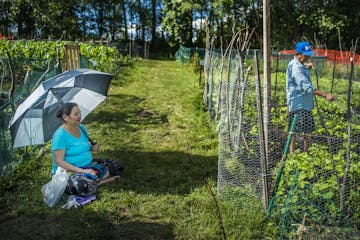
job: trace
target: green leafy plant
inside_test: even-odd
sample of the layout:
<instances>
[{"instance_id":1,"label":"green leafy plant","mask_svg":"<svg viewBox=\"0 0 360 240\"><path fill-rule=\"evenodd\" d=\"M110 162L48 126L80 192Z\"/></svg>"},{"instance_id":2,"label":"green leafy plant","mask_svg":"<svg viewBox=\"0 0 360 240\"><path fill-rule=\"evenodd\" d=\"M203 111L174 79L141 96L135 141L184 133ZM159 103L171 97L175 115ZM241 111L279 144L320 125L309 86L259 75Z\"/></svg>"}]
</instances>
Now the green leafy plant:
<instances>
[{"instance_id":1,"label":"green leafy plant","mask_svg":"<svg viewBox=\"0 0 360 240\"><path fill-rule=\"evenodd\" d=\"M289 156L286 161L286 165L283 172L278 190L276 193L277 203L276 211L275 215L281 216L283 218L291 213L290 219L296 222L306 214L307 216L307 225L324 227L329 226L340 226L343 224L359 224L357 216L359 216L358 200L354 200L359 197L358 191L359 187L356 183L360 178L359 164L353 164L350 170L351 173L346 183L348 191L345 192L346 204L346 210L340 208L340 189L343 183L346 161L345 154L345 150L338 151L333 157L333 163L326 145L318 144L313 144L307 153L301 153L298 151L294 154ZM359 159L358 155L352 150L352 158L356 163ZM350 217L353 222L347 222ZM342 215L343 222L339 220Z\"/></svg>"}]
</instances>

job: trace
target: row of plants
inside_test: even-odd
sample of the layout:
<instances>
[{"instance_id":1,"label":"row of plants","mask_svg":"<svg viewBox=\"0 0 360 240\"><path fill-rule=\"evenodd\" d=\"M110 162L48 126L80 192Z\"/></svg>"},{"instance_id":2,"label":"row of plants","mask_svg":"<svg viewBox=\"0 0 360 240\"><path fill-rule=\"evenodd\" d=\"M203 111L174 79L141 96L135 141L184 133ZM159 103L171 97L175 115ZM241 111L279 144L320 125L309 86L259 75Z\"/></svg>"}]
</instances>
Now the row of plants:
<instances>
[{"instance_id":1,"label":"row of plants","mask_svg":"<svg viewBox=\"0 0 360 240\"><path fill-rule=\"evenodd\" d=\"M131 59L127 56L122 56L116 48L107 46L88 43L83 43L59 41L36 41L32 40L26 41L25 40L13 41L2 39L0 42L0 69L1 79L0 90L1 94L7 94L10 87L11 74L7 54L8 53L10 57L17 84L21 86L25 82L25 78L27 71L31 70L28 77L35 78L40 78L45 71L46 73L44 78L39 80L44 80L61 72L61 59L63 59L65 50L65 45L79 44L81 67L90 68L115 74L120 70L119 66L127 65L131 63ZM19 91L19 87L17 87L17 91Z\"/></svg>"},{"instance_id":2,"label":"row of plants","mask_svg":"<svg viewBox=\"0 0 360 240\"><path fill-rule=\"evenodd\" d=\"M352 224L359 226L360 203L359 186L360 173L359 156L354 149L357 146L353 146L351 153L351 162L349 171L346 175L346 144L338 148L336 152L332 153L329 146L325 143L318 143L313 143L308 152L304 153L299 151L289 156L283 169L279 186L276 192L276 206L272 211L272 215L280 221L279 227L286 226L285 229L291 234L295 234L297 227L292 227L291 224L298 224L306 216L306 226L316 227L319 233L324 232L324 228L349 226ZM278 177L280 166L273 169L274 177ZM342 187L344 187L344 191L342 193Z\"/></svg>"},{"instance_id":3,"label":"row of plants","mask_svg":"<svg viewBox=\"0 0 360 240\"><path fill-rule=\"evenodd\" d=\"M80 46L80 54L89 60L90 67L96 68L105 71L115 71L117 66L126 65L130 63L131 59L127 56L121 55L116 47L109 47L105 45L81 42L55 41L44 41L26 40L11 41L3 39L4 40L0 40L0 58L6 58L6 52L9 52L11 58L18 59L62 59L64 56L65 45L72 45L76 44Z\"/></svg>"}]
</instances>

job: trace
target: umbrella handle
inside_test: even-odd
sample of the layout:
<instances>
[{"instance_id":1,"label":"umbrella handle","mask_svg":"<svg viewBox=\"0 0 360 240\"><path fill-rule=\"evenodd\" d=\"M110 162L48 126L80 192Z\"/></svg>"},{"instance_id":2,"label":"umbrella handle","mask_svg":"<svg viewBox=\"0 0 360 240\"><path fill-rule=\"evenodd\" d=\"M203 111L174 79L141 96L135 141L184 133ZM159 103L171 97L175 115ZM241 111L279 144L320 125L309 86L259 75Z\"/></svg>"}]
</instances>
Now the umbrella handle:
<instances>
[{"instance_id":1,"label":"umbrella handle","mask_svg":"<svg viewBox=\"0 0 360 240\"><path fill-rule=\"evenodd\" d=\"M92 139L88 137L89 143L90 141L91 146L93 146L97 144L98 143L92 140Z\"/></svg>"}]
</instances>

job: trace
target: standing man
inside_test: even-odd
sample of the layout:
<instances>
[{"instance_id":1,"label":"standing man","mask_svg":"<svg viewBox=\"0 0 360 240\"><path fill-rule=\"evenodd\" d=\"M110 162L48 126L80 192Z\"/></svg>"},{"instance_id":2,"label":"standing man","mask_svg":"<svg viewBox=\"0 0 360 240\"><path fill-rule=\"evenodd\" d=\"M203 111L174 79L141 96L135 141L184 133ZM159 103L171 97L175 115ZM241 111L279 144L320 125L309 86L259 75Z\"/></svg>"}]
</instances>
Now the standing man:
<instances>
[{"instance_id":1,"label":"standing man","mask_svg":"<svg viewBox=\"0 0 360 240\"><path fill-rule=\"evenodd\" d=\"M296 133L301 133L308 134L315 130L315 125L312 113L314 106L314 95L322 96L329 101L334 101L335 97L319 89L314 89L310 76L309 69L314 69L314 65L309 61L310 57L313 53L311 46L309 42L298 42L295 47L296 53L293 59L289 62L286 73L286 93L289 116L288 121L288 126L289 132L295 114L297 114L297 120L294 131ZM310 146L309 137L305 135L304 138L304 151L306 152ZM289 150L292 154L295 149L295 137L292 136Z\"/></svg>"}]
</instances>

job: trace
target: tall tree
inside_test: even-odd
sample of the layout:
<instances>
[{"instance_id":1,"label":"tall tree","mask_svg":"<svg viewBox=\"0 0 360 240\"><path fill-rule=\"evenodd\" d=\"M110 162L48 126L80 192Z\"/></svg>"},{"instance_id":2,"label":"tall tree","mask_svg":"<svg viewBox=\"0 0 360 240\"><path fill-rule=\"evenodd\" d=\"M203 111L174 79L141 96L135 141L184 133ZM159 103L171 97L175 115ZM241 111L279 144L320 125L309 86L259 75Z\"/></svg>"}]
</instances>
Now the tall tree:
<instances>
[{"instance_id":1,"label":"tall tree","mask_svg":"<svg viewBox=\"0 0 360 240\"><path fill-rule=\"evenodd\" d=\"M74 6L75 0L60 1L52 0L40 0L36 1L24 0L11 1L10 12L12 19L14 19L14 24L17 25L18 37L21 38L59 38L62 34L63 31L67 31L69 37L74 38L78 36L79 32L77 18L74 13Z\"/></svg>"},{"instance_id":2,"label":"tall tree","mask_svg":"<svg viewBox=\"0 0 360 240\"><path fill-rule=\"evenodd\" d=\"M142 41L147 40L150 33L152 38L152 49L157 39L156 28L161 23L164 39L174 46L179 43L189 46L203 46L204 31L202 26L195 26L195 22L202 22L204 18L208 16L212 36L216 36L215 43L219 46L221 37L224 45L230 41L233 32L247 26L255 29L261 40L262 28L262 0L121 0L36 0L2 0L0 7L0 30L4 34L12 34L20 38L47 38L73 40L80 38L84 40L95 37L97 38L111 35L114 41L116 35L128 40L130 27L136 31L136 39ZM354 40L360 35L360 28L353 27L360 24L360 4L351 0L271 0L271 40L273 49L292 48L295 42L301 39L306 39L311 41L315 38L330 48L338 48L339 42L338 38L339 32L344 49L349 48ZM252 47L260 47L262 41Z\"/></svg>"},{"instance_id":3,"label":"tall tree","mask_svg":"<svg viewBox=\"0 0 360 240\"><path fill-rule=\"evenodd\" d=\"M189 0L180 1L174 0L164 1L164 6L163 11L164 17L162 23L162 25L164 28L171 36L172 45L176 44L177 41L186 46L193 46L193 28L192 24L193 20L193 1Z\"/></svg>"},{"instance_id":4,"label":"tall tree","mask_svg":"<svg viewBox=\"0 0 360 240\"><path fill-rule=\"evenodd\" d=\"M8 0L6 4L3 0L3 3L5 4L1 4L0 7L0 34L7 36L11 34L9 34L9 30L11 22L11 21L10 17L8 13L10 12L10 4Z\"/></svg>"},{"instance_id":5,"label":"tall tree","mask_svg":"<svg viewBox=\"0 0 360 240\"><path fill-rule=\"evenodd\" d=\"M87 1L83 0L82 0L77 7L75 11L78 13L79 19L79 23L80 27L81 35L82 40L84 41L86 37L88 32L88 28L87 24L89 17L88 19Z\"/></svg>"},{"instance_id":6,"label":"tall tree","mask_svg":"<svg viewBox=\"0 0 360 240\"><path fill-rule=\"evenodd\" d=\"M151 43L152 49L156 49L158 47L157 44L158 41L157 40L156 30L157 26L157 11L156 13L157 7L157 0L151 0L151 29L152 45Z\"/></svg>"},{"instance_id":7,"label":"tall tree","mask_svg":"<svg viewBox=\"0 0 360 240\"><path fill-rule=\"evenodd\" d=\"M146 23L146 10L145 6L142 5L142 1L141 0L137 0L137 9L139 17L139 24L141 27L141 40L145 42Z\"/></svg>"},{"instance_id":8,"label":"tall tree","mask_svg":"<svg viewBox=\"0 0 360 240\"><path fill-rule=\"evenodd\" d=\"M15 0L10 2L10 13L11 17L14 21L14 25L16 25L17 29L17 37L20 38L33 38L35 34L35 25L34 10L32 5L26 0Z\"/></svg>"},{"instance_id":9,"label":"tall tree","mask_svg":"<svg viewBox=\"0 0 360 240\"><path fill-rule=\"evenodd\" d=\"M34 13L36 21L36 27L41 33L41 38L53 38L58 39L62 36L68 39L76 39L81 36L78 18L75 14L75 8L76 0L68 0L64 1L54 0L42 0L40 1L30 1L34 9Z\"/></svg>"},{"instance_id":10,"label":"tall tree","mask_svg":"<svg viewBox=\"0 0 360 240\"><path fill-rule=\"evenodd\" d=\"M109 0L103 1L97 1L95 0L94 3L95 10L96 14L96 19L98 35L101 38L108 37L108 36L110 32L110 26L109 19L111 19L111 11L108 10L112 8L111 5L111 4Z\"/></svg>"},{"instance_id":11,"label":"tall tree","mask_svg":"<svg viewBox=\"0 0 360 240\"><path fill-rule=\"evenodd\" d=\"M121 13L123 21L124 37L125 40L127 41L129 39L128 35L128 31L127 14L126 5L125 0L120 0L120 5Z\"/></svg>"},{"instance_id":12,"label":"tall tree","mask_svg":"<svg viewBox=\"0 0 360 240\"><path fill-rule=\"evenodd\" d=\"M116 6L116 1L113 0L112 3L112 15L110 21L110 22L111 40L114 41L115 39L118 28L117 23L121 20L118 16L117 5Z\"/></svg>"}]
</instances>

